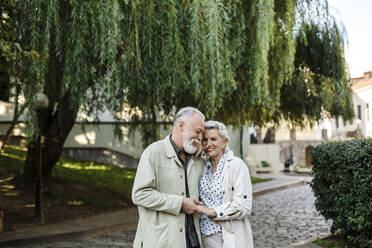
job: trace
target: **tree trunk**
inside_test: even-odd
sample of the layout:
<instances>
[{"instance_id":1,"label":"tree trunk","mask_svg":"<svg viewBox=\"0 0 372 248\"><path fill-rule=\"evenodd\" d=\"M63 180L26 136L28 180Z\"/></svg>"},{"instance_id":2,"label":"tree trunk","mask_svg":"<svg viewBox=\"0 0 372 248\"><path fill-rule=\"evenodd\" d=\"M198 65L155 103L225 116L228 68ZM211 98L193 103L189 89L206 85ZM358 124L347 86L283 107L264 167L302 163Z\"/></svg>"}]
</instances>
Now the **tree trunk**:
<instances>
[{"instance_id":1,"label":"tree trunk","mask_svg":"<svg viewBox=\"0 0 372 248\"><path fill-rule=\"evenodd\" d=\"M50 54L48 62L48 69L46 75L46 83L43 91L47 96L49 100L49 109L38 111L38 123L41 135L41 153L42 175L44 179L51 179L52 171L59 159L62 152L63 146L67 137L75 123L79 106L72 107L71 102L71 95L69 91L62 96L61 95L62 90L63 66L63 58L62 61L57 58L55 43L55 35L52 36L51 41ZM24 168L24 178L29 181L36 177L37 155L36 138L33 142L29 142L27 156ZM54 27L52 27L52 33L54 34Z\"/></svg>"},{"instance_id":2,"label":"tree trunk","mask_svg":"<svg viewBox=\"0 0 372 248\"><path fill-rule=\"evenodd\" d=\"M77 110L70 107L70 97L68 93L58 105L58 109L53 116L51 109L42 111L38 114L38 118L40 129L42 136L41 142L42 164L42 174L44 179L51 179L52 171L59 159L62 152L63 146L66 139L71 130L74 126L77 114ZM24 176L26 180L32 180L36 175L37 149L35 141L33 141L28 144L28 149L27 156L24 168Z\"/></svg>"}]
</instances>

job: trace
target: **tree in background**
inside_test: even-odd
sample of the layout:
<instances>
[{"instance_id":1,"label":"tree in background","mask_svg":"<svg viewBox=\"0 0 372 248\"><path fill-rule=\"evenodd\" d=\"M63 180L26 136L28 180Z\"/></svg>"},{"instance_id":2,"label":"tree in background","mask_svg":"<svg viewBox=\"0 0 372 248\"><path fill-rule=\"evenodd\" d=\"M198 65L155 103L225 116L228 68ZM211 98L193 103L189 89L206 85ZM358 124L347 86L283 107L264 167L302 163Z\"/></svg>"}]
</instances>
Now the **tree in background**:
<instances>
[{"instance_id":1,"label":"tree in background","mask_svg":"<svg viewBox=\"0 0 372 248\"><path fill-rule=\"evenodd\" d=\"M25 49L37 51L39 58L28 66L22 66L18 74L21 79L21 92L26 98L29 144L24 173L28 178L33 176L36 155L34 138L40 132L44 137L42 144L44 176L49 177L61 153L63 144L74 124L79 111L90 115L105 107L112 111L114 117L121 120L124 106L129 106L129 113L133 121L141 121L146 144L157 137L158 131L156 123L160 120L167 120L178 108L188 105L196 106L204 112L208 118L212 118L236 125L251 124L260 125L285 119L297 124L319 120L323 111L333 115L341 115L346 119L350 118L351 98L344 65L343 46L343 34L335 23L330 21L327 9L327 1L263 0L244 1L240 0L145 0L141 1L117 0L96 1L60 0L16 1L23 13L17 20L20 43ZM38 92L44 92L50 100L49 108L36 116L32 103L33 96ZM329 89L326 96L323 89Z\"/></svg>"},{"instance_id":2,"label":"tree in background","mask_svg":"<svg viewBox=\"0 0 372 248\"><path fill-rule=\"evenodd\" d=\"M102 108L106 101L100 98L105 95L109 101L114 97L112 92L119 73L118 64L121 41L120 22L124 21L120 6L118 1L99 1L35 0L31 1L23 1L18 3L24 12L19 24L21 43L28 49L37 50L41 57L24 70L22 75L35 74L34 78L27 80L22 80L22 91L26 100L27 110L27 129L29 138L27 156L24 169L25 178L33 178L35 171L36 151L35 138L39 133L44 137L42 143L42 172L44 177L49 178L53 169L61 154L63 145L75 122L79 110L89 114ZM49 108L37 114L32 103L33 98L36 92L44 92L49 99Z\"/></svg>"},{"instance_id":3,"label":"tree in background","mask_svg":"<svg viewBox=\"0 0 372 248\"><path fill-rule=\"evenodd\" d=\"M19 117L23 112L26 106L20 102L21 85L20 78L21 73L20 72L22 67L25 67L31 63L31 61L36 60L38 56L37 52L32 50L28 51L23 49L23 48L19 43L16 30L17 22L21 14L20 9L16 2L17 1L0 0L0 101L8 101L12 96L14 99L14 113L12 123L2 138L0 149L0 155L4 147L9 142L11 133ZM22 77L27 79L33 75L29 74ZM15 89L12 93L11 89Z\"/></svg>"},{"instance_id":4,"label":"tree in background","mask_svg":"<svg viewBox=\"0 0 372 248\"><path fill-rule=\"evenodd\" d=\"M284 84L281 88L279 113L281 118L291 121L295 125L302 126L304 122L304 116L311 124L315 121L321 120L324 116L337 118L341 116L346 120L351 120L354 116L350 85L350 80L347 75L344 56L345 40L344 41L345 33L341 24L336 20L321 9L320 12L323 13L323 18L319 19L311 18L307 17L296 37L295 55L294 64L294 72L288 84Z\"/></svg>"}]
</instances>

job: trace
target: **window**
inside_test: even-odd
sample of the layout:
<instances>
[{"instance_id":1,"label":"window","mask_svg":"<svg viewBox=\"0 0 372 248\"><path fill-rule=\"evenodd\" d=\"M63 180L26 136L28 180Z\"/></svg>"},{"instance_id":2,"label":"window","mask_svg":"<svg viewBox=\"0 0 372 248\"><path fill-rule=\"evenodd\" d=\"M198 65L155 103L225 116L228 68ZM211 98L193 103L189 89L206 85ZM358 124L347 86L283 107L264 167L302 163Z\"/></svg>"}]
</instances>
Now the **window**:
<instances>
[{"instance_id":1,"label":"window","mask_svg":"<svg viewBox=\"0 0 372 248\"><path fill-rule=\"evenodd\" d=\"M362 118L361 109L361 105L358 105L357 108L357 117L360 121Z\"/></svg>"},{"instance_id":2,"label":"window","mask_svg":"<svg viewBox=\"0 0 372 248\"><path fill-rule=\"evenodd\" d=\"M339 118L337 116L336 121L336 128L340 127L339 126Z\"/></svg>"},{"instance_id":3,"label":"window","mask_svg":"<svg viewBox=\"0 0 372 248\"><path fill-rule=\"evenodd\" d=\"M366 105L366 113L367 121L371 120L370 119L369 106L368 102Z\"/></svg>"}]
</instances>

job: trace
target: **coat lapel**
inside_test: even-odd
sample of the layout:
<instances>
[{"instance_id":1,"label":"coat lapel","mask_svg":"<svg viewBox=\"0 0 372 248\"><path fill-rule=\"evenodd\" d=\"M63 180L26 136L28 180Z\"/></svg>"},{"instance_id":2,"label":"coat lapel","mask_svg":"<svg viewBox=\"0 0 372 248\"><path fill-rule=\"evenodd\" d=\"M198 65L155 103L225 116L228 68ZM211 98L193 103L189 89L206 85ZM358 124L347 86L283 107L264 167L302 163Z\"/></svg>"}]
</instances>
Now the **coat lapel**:
<instances>
[{"instance_id":1,"label":"coat lapel","mask_svg":"<svg viewBox=\"0 0 372 248\"><path fill-rule=\"evenodd\" d=\"M231 161L234 157L233 150L232 152L231 150L227 152L226 162L225 163L222 173L222 179L221 179L223 183L224 178L226 174L226 172L230 166L232 164L230 163Z\"/></svg>"},{"instance_id":2,"label":"coat lapel","mask_svg":"<svg viewBox=\"0 0 372 248\"><path fill-rule=\"evenodd\" d=\"M164 141L165 149L167 157L167 158L175 160L174 161L174 163L176 163L179 167L183 168L181 163L172 145L170 141L170 135L169 135L162 141Z\"/></svg>"},{"instance_id":3,"label":"coat lapel","mask_svg":"<svg viewBox=\"0 0 372 248\"><path fill-rule=\"evenodd\" d=\"M188 165L187 166L187 176L189 177L191 171L192 165L193 167L194 161L193 156L192 156L189 161Z\"/></svg>"}]
</instances>

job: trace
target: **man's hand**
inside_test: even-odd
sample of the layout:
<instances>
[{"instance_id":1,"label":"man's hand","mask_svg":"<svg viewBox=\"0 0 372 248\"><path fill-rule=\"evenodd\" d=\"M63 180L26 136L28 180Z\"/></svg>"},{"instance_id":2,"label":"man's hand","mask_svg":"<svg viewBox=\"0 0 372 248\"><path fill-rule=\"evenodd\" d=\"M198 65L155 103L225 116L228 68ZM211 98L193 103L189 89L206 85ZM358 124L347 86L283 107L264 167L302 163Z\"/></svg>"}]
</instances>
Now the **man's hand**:
<instances>
[{"instance_id":1,"label":"man's hand","mask_svg":"<svg viewBox=\"0 0 372 248\"><path fill-rule=\"evenodd\" d=\"M199 206L203 204L199 201L195 199L189 198L184 198L182 204L182 211L187 214L199 213L199 214L201 213L198 207Z\"/></svg>"}]
</instances>

